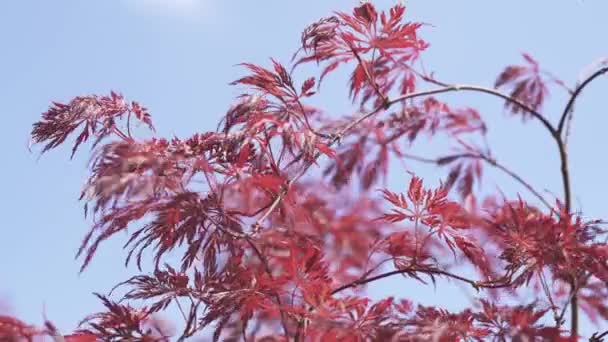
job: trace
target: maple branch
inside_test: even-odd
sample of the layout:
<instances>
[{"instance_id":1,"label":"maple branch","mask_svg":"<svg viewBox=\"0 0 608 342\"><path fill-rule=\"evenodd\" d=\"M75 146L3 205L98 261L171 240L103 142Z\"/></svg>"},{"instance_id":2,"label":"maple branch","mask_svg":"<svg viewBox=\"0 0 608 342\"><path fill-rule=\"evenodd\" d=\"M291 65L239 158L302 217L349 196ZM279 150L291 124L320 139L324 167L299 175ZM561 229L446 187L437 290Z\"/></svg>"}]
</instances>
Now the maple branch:
<instances>
[{"instance_id":1,"label":"maple branch","mask_svg":"<svg viewBox=\"0 0 608 342\"><path fill-rule=\"evenodd\" d=\"M129 142L133 140L133 139L128 136L124 133L117 127L114 124L113 129L113 131L115 134L126 142Z\"/></svg>"},{"instance_id":2,"label":"maple branch","mask_svg":"<svg viewBox=\"0 0 608 342\"><path fill-rule=\"evenodd\" d=\"M489 160L485 158L482 158L495 167L506 173L521 184L526 188L550 210L554 208L544 199L540 193L535 190L532 186L517 174L509 169L505 166L501 164L494 160Z\"/></svg>"},{"instance_id":3,"label":"maple branch","mask_svg":"<svg viewBox=\"0 0 608 342\"><path fill-rule=\"evenodd\" d=\"M567 154L566 147L559 134L559 128L558 130L557 143L561 164L560 169L562 178L564 193L564 204L566 212L570 214L571 208L571 189ZM573 275L570 282L571 290L571 294L569 300L571 308L571 334L577 335L578 329L578 300L577 295L578 287L576 275ZM562 318L568 305L566 304L562 313Z\"/></svg>"},{"instance_id":4,"label":"maple branch","mask_svg":"<svg viewBox=\"0 0 608 342\"><path fill-rule=\"evenodd\" d=\"M481 288L500 288L509 286L509 282L500 281L488 282L477 281L443 270L432 268L428 268L409 267L395 270L380 274L372 277L356 280L341 286L335 289L331 292L332 295L336 294L344 290L366 284L378 280L400 274L416 272L420 272L432 275L441 275L467 283L477 290Z\"/></svg>"},{"instance_id":5,"label":"maple branch","mask_svg":"<svg viewBox=\"0 0 608 342\"><path fill-rule=\"evenodd\" d=\"M571 189L569 172L567 154L565 142L561 139L561 135L564 129L567 117L571 113L576 100L583 90L588 85L595 79L608 72L608 67L605 67L598 70L585 79L581 84L576 87L565 107L560 118L559 123L557 128L558 140L557 139L561 163L561 169L564 192L564 200L565 208L568 213L571 211ZM570 301L571 311L571 334L577 334L578 330L578 315L577 280L576 275L573 275L571 282L572 297Z\"/></svg>"},{"instance_id":6,"label":"maple branch","mask_svg":"<svg viewBox=\"0 0 608 342\"><path fill-rule=\"evenodd\" d=\"M517 105L528 112L542 123L551 134L552 136L556 136L557 132L550 122L546 119L538 112L517 99L493 89L479 86L470 85L466 85L448 85L435 89L402 95L394 99L387 102L389 107L397 103L413 98L427 96L444 93L463 91L479 92L495 96ZM372 116L384 108L384 106L379 106L374 110L354 121L351 125L347 126L346 132L354 126L369 117Z\"/></svg>"},{"instance_id":7,"label":"maple branch","mask_svg":"<svg viewBox=\"0 0 608 342\"><path fill-rule=\"evenodd\" d=\"M604 74L608 72L608 67L605 67L598 70L594 73L588 77L575 89L570 98L563 111L558 125L557 132L561 134L564 128L566 118L568 114L574 105L576 100L581 93L583 89L595 79Z\"/></svg>"},{"instance_id":8,"label":"maple branch","mask_svg":"<svg viewBox=\"0 0 608 342\"><path fill-rule=\"evenodd\" d=\"M261 224L274 210L280 203L281 199L287 194L287 190L284 186L281 190L279 194L264 213L256 222L253 226L253 234L255 234L261 230ZM294 182L302 175L298 174L298 175L288 182L287 188Z\"/></svg>"},{"instance_id":9,"label":"maple branch","mask_svg":"<svg viewBox=\"0 0 608 342\"><path fill-rule=\"evenodd\" d=\"M344 136L348 132L365 120L373 116L379 112L388 109L393 105L409 99L451 92L464 91L480 92L496 96L513 103L519 106L528 112L542 123L550 133L552 137L558 141L560 140L557 132L550 123L541 114L520 101L510 96L489 88L479 86L467 85L450 85L444 87L402 95L392 100L390 100L378 106L369 112L360 116L335 133L331 134L332 138L326 147L330 147L341 140ZM286 187L284 187L268 209L254 225L254 233L260 229L262 223L274 210L287 193L287 189L305 173L316 161L320 157L321 153L317 152L310 162L301 169L288 183Z\"/></svg>"},{"instance_id":10,"label":"maple branch","mask_svg":"<svg viewBox=\"0 0 608 342\"><path fill-rule=\"evenodd\" d=\"M197 315L196 313L201 302L200 298L196 304L195 303L191 293L187 293L187 297L189 298L191 303L190 310L188 317L185 321L186 325L181 335L176 342L181 342L185 340L190 337L197 332L199 328L196 323ZM181 309L180 307L180 311L184 311ZM175 300L177 301L177 297Z\"/></svg>"},{"instance_id":11,"label":"maple branch","mask_svg":"<svg viewBox=\"0 0 608 342\"><path fill-rule=\"evenodd\" d=\"M559 322L563 322L563 318L569 305L572 305L574 299L576 295L577 289L578 291L578 285L574 283L570 293L570 294L559 316L558 315L559 321ZM571 333L573 333L572 330Z\"/></svg>"},{"instance_id":12,"label":"maple branch","mask_svg":"<svg viewBox=\"0 0 608 342\"><path fill-rule=\"evenodd\" d=\"M464 90L476 91L485 93L499 97L520 107L537 119L545 126L554 138L558 137L557 131L543 115L531 107L513 97L510 96L493 89L475 86L457 85L453 85L435 79L431 76L419 72L413 68L405 66L423 80L432 84L447 88L452 87L458 87ZM468 88L470 89L463 89Z\"/></svg>"}]
</instances>

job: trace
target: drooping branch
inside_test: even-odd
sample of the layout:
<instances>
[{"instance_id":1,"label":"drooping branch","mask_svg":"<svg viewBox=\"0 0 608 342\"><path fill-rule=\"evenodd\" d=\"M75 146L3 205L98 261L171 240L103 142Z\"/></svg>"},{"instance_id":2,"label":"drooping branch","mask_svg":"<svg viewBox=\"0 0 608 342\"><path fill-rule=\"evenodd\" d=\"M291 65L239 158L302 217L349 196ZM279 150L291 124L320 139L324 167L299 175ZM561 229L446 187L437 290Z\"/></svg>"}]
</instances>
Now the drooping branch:
<instances>
[{"instance_id":1,"label":"drooping branch","mask_svg":"<svg viewBox=\"0 0 608 342\"><path fill-rule=\"evenodd\" d=\"M519 106L528 112L534 117L539 120L548 131L553 138L559 141L559 135L555 129L548 120L546 120L542 114L531 108L522 102L510 96L493 89L479 86L467 85L452 85L444 87L407 94L397 97L378 106L369 112L359 116L344 127L331 135L332 137L327 146L331 147L338 142L350 131L364 121L382 111L387 109L396 104L411 99L445 93L461 91L480 92L498 97ZM318 151L309 163L308 163L294 176L277 196L268 209L256 222L253 227L255 232L259 230L263 222L276 208L287 193L288 188L307 172L307 171L317 160L322 155Z\"/></svg>"}]
</instances>

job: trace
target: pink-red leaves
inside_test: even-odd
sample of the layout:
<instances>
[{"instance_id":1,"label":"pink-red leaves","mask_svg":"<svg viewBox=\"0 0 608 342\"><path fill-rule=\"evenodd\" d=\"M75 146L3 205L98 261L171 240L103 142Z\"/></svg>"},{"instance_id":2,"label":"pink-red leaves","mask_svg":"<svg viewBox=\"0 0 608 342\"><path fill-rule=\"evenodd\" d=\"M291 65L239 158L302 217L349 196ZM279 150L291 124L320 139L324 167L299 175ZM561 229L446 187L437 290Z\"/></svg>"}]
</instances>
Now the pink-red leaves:
<instances>
[{"instance_id":1,"label":"pink-red leaves","mask_svg":"<svg viewBox=\"0 0 608 342\"><path fill-rule=\"evenodd\" d=\"M417 37L417 30L421 25L417 23L409 23L401 24L405 8L399 5L393 7L388 15L384 11L379 15L372 3L366 3L354 9L352 15L340 12L333 17L323 19L308 27L302 37L302 49L305 55L296 61L296 66L302 63L313 62L327 62L321 73L320 81L340 65L353 61L358 62L352 74L350 91L353 101L361 92L363 104L373 97L378 101L383 101L385 95L380 93L387 93L397 81L397 77L405 72L405 76L401 87L403 91L413 90L413 74L409 73L409 67L405 63L413 62L421 51L427 47L426 43Z\"/></svg>"},{"instance_id":2,"label":"pink-red leaves","mask_svg":"<svg viewBox=\"0 0 608 342\"><path fill-rule=\"evenodd\" d=\"M464 228L468 225L463 221L463 209L455 202L447 201L447 190L442 186L435 190L425 189L421 178L413 176L410 182L407 193L407 201L403 194L396 194L387 190L382 190L385 199L398 208L393 210L393 213L384 214L383 218L392 222L396 222L407 219L411 221L419 221L431 228L435 228L442 224L446 224L451 225L455 228ZM408 199L411 204L408 206Z\"/></svg>"},{"instance_id":3,"label":"pink-red leaves","mask_svg":"<svg viewBox=\"0 0 608 342\"><path fill-rule=\"evenodd\" d=\"M481 177L481 163L488 163L511 174L495 162L490 153L473 146L473 139L461 139L464 134L487 132L481 114L470 107L457 108L426 95L467 89L505 97L485 88L448 86L413 65L427 45L418 35L421 23L404 22L405 6L398 5L383 13L367 1L348 13L339 13L314 23L303 33L301 54L294 64L319 62L321 75L296 82L289 68L273 59L267 68L244 62L247 74L231 84L247 88L227 112L217 132L198 133L187 139L137 139L132 136L131 122L138 121L153 129L147 109L112 92L109 96L80 96L66 104L54 103L32 130L32 142L43 144L42 153L59 146L73 134L72 154L91 138L93 148L101 144L92 157L91 174L82 195L94 213L93 224L80 249L86 268L101 243L122 231L128 234L126 263L134 259L140 269L150 251L153 270L121 283L122 299L118 303L99 295L107 310L87 318L88 329L62 337L67 341L168 341L172 332L151 315L176 305L186 326L178 340L183 341L213 324L213 340L278 341L409 341L562 340L558 318L554 328L540 323L571 297L568 286L576 279L578 305L593 318L608 317L606 294L608 248L599 239L606 231L573 215L570 200L545 213L521 200L479 210L474 205L473 187ZM480 308L451 313L438 307L414 306L408 298L396 305L391 297L373 304L358 292L364 285L398 274L424 282L423 276L448 279L500 298L519 299L518 287L529 281L543 289L536 305L510 307L483 301ZM508 66L495 83L510 92L507 108L525 115L540 108L548 93L538 63L526 54L524 66ZM337 121L307 103L326 75L349 64L351 100L360 102L357 114ZM446 184L430 190L419 177L412 177L407 190L401 193L381 189L382 199L365 190L387 178L391 157L407 163L415 160L437 166L451 166ZM436 159L417 157L406 150L423 134L431 137L442 133L464 151ZM0 339L26 339L46 335L62 340L60 332L48 321L41 330L8 316L0 316ZM324 159L323 154L334 160L324 173L330 180L306 172ZM414 94L421 80L441 89ZM464 204L447 199L453 185L460 193ZM481 271L481 275L465 276L470 265ZM352 191L353 177L364 191ZM142 309L131 307L132 301L144 301ZM166 264L170 256L178 259L177 266ZM356 295L344 297L346 290Z\"/></svg>"},{"instance_id":4,"label":"pink-red leaves","mask_svg":"<svg viewBox=\"0 0 608 342\"><path fill-rule=\"evenodd\" d=\"M272 61L273 67L273 71L260 67L250 63L243 63L242 65L249 69L252 74L232 82L232 85L240 84L252 86L255 89L271 95L279 99L283 99L292 96L293 82L291 77L285 68L279 63L273 59Z\"/></svg>"},{"instance_id":5,"label":"pink-red leaves","mask_svg":"<svg viewBox=\"0 0 608 342\"><path fill-rule=\"evenodd\" d=\"M309 97L315 94L315 92L310 90L314 87L316 81L314 77L312 77L308 79L302 84L300 94L305 97Z\"/></svg>"},{"instance_id":6,"label":"pink-red leaves","mask_svg":"<svg viewBox=\"0 0 608 342\"><path fill-rule=\"evenodd\" d=\"M0 315L0 340L5 341L20 341L22 340L33 341L35 336L40 335L42 331L23 322L13 317Z\"/></svg>"},{"instance_id":7,"label":"pink-red leaves","mask_svg":"<svg viewBox=\"0 0 608 342\"><path fill-rule=\"evenodd\" d=\"M481 155L478 156L478 152L457 154L440 158L437 161L437 165L442 166L452 164L445 183L445 187L448 189L452 189L456 184L456 188L460 194L462 199L466 199L473 194L474 186L476 182L480 182L483 168L482 167L483 160L481 159Z\"/></svg>"},{"instance_id":8,"label":"pink-red leaves","mask_svg":"<svg viewBox=\"0 0 608 342\"><path fill-rule=\"evenodd\" d=\"M386 340L387 335L387 331L393 331L394 327L392 326L394 309L393 298L390 297L380 301L370 307L368 298L348 297L328 303L331 312L324 315L318 313L313 320L314 324L309 331L307 335L321 341L339 341L348 342L353 341Z\"/></svg>"},{"instance_id":9,"label":"pink-red leaves","mask_svg":"<svg viewBox=\"0 0 608 342\"><path fill-rule=\"evenodd\" d=\"M408 205L406 200L404 194L397 194L383 188L381 191L383 193L384 199L388 201L394 205L402 209L408 209ZM409 218L408 214L396 209L392 209L391 213L385 213L382 218L385 220L392 222L398 222L403 220Z\"/></svg>"},{"instance_id":10,"label":"pink-red leaves","mask_svg":"<svg viewBox=\"0 0 608 342\"><path fill-rule=\"evenodd\" d=\"M117 303L110 300L104 296L97 294L95 295L101 300L107 311L94 314L86 318L81 324L86 324L88 327L80 331L80 333L93 334L106 341L131 340L154 342L168 342L170 334L155 323L149 312L146 308L139 309L135 309L130 306Z\"/></svg>"},{"instance_id":11,"label":"pink-red leaves","mask_svg":"<svg viewBox=\"0 0 608 342\"><path fill-rule=\"evenodd\" d=\"M97 336L93 334L89 333L76 333L64 336L65 342L97 342L98 340Z\"/></svg>"},{"instance_id":12,"label":"pink-red leaves","mask_svg":"<svg viewBox=\"0 0 608 342\"><path fill-rule=\"evenodd\" d=\"M526 105L534 111L540 108L548 94L548 89L543 78L541 76L541 70L539 64L529 54L523 54L523 58L525 59L526 65L516 65L508 66L498 77L495 83L495 87L499 88L503 87L511 90L510 96ZM508 100L504 106L509 109L514 113L521 113L525 119L528 111L516 104Z\"/></svg>"},{"instance_id":13,"label":"pink-red leaves","mask_svg":"<svg viewBox=\"0 0 608 342\"><path fill-rule=\"evenodd\" d=\"M583 223L581 219L569 213L564 212L562 207L559 211L548 214L544 214L521 200L507 203L492 214L492 225L502 240L504 250L500 256L507 263L506 268L512 274L519 272L514 282L515 287L521 285L547 266L555 277L568 280L574 270L585 269L600 279L607 280L606 275L607 267L604 261L604 248L593 242L589 233L589 226Z\"/></svg>"},{"instance_id":14,"label":"pink-red leaves","mask_svg":"<svg viewBox=\"0 0 608 342\"><path fill-rule=\"evenodd\" d=\"M0 315L0 341L14 342L23 341L34 342L45 338L42 336L48 336L54 341L58 342L62 341L69 342L94 342L98 341L98 336L90 333L80 332L63 336L50 321L45 321L45 328L38 328L27 324L13 317L9 316Z\"/></svg>"},{"instance_id":15,"label":"pink-red leaves","mask_svg":"<svg viewBox=\"0 0 608 342\"><path fill-rule=\"evenodd\" d=\"M129 123L126 117L131 115L148 126L152 130L154 130L148 110L134 101L129 105L122 95L113 92L108 96L102 96L94 95L77 97L67 104L54 102L47 112L43 113L42 120L34 124L31 135L33 143L45 143L42 152L55 148L64 142L67 137L79 127L84 127L78 135L72 148L72 157L79 146L93 136L95 138L93 146L97 145L101 140L113 134L124 140L131 140ZM117 123L117 119L125 119L126 133L119 128Z\"/></svg>"},{"instance_id":16,"label":"pink-red leaves","mask_svg":"<svg viewBox=\"0 0 608 342\"><path fill-rule=\"evenodd\" d=\"M369 3L362 4L362 6L355 8L354 13L355 18L368 29L373 25L375 25L377 20L377 13L373 5Z\"/></svg>"},{"instance_id":17,"label":"pink-red leaves","mask_svg":"<svg viewBox=\"0 0 608 342\"><path fill-rule=\"evenodd\" d=\"M165 265L166 271L158 269L150 276L144 275L136 276L120 284L121 285L132 287L123 297L123 299L134 300L145 299L152 299L157 300L148 309L150 313L157 312L163 310L176 298L186 296L190 293L189 284L189 278L184 272L178 272L168 265Z\"/></svg>"},{"instance_id":18,"label":"pink-red leaves","mask_svg":"<svg viewBox=\"0 0 608 342\"><path fill-rule=\"evenodd\" d=\"M411 180L407 193L407 197L403 194L397 194L387 190L382 190L384 199L397 208L383 214L381 219L393 223L405 220L414 222L413 233L407 232L392 233L386 240L388 244L387 253L393 257L404 257L413 258L413 262L420 262L427 257L424 250L428 244L433 242L434 236L442 240L453 253L457 248L477 267L484 271L489 273L489 267L485 253L473 238L466 236L462 230L468 229L471 223L465 211L458 203L447 200L447 191L443 186L435 190L425 189L421 179L414 176ZM419 225L423 225L427 228L422 235L419 231ZM396 260L396 265L399 269L404 260Z\"/></svg>"},{"instance_id":19,"label":"pink-red leaves","mask_svg":"<svg viewBox=\"0 0 608 342\"><path fill-rule=\"evenodd\" d=\"M488 334L487 330L476 326L475 324L473 313L468 309L459 313L451 313L446 310L429 307L419 306L415 316L407 320L406 325L409 331L408 335L417 340L448 342L455 342L465 340L481 341Z\"/></svg>"},{"instance_id":20,"label":"pink-red leaves","mask_svg":"<svg viewBox=\"0 0 608 342\"><path fill-rule=\"evenodd\" d=\"M547 311L546 309L538 309L534 304L528 305L523 305L511 307L507 306L501 306L485 301L481 301L483 311L475 314L475 318L479 321L481 326L488 329L488 335L497 340L504 340L507 338L520 341L526 340L559 341L572 341L563 337L559 328L545 326L538 321L544 316Z\"/></svg>"}]
</instances>

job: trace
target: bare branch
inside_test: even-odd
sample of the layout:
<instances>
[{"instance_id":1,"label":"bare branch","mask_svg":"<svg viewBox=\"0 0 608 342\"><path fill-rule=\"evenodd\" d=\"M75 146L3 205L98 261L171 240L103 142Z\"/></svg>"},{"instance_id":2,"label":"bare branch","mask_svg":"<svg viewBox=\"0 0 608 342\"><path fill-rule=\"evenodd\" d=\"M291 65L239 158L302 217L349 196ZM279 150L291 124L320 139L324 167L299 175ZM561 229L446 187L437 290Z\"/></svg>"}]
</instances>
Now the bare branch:
<instances>
[{"instance_id":1,"label":"bare branch","mask_svg":"<svg viewBox=\"0 0 608 342\"><path fill-rule=\"evenodd\" d=\"M608 72L608 67L605 67L598 70L587 78L575 89L570 98L563 111L557 128L557 132L561 134L564 128L566 118L572 107L573 107L576 100L586 86L592 82L595 79L604 74Z\"/></svg>"}]
</instances>

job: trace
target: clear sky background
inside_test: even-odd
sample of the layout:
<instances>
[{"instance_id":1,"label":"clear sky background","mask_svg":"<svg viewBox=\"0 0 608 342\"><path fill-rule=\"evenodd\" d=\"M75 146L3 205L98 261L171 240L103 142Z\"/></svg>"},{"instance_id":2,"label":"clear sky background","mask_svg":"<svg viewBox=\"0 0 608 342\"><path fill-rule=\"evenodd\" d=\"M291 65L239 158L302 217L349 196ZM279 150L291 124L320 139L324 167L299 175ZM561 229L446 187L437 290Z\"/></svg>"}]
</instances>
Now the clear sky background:
<instances>
[{"instance_id":1,"label":"clear sky background","mask_svg":"<svg viewBox=\"0 0 608 342\"><path fill-rule=\"evenodd\" d=\"M0 168L0 300L8 304L7 310L28 321L41 324L44 307L49 318L67 332L85 315L100 309L100 304L90 293L94 291L105 293L115 284L133 274L122 266L123 254L118 240L104 244L88 270L78 276L79 262L74 261L74 253L88 227L77 199L86 175L86 149L71 162L66 148L40 158L26 150L31 125L53 100L66 101L79 94L107 94L111 89L121 92L129 99L137 100L149 108L160 135L186 137L196 132L212 130L239 91L226 84L242 75L244 70L233 65L244 61L269 65L269 56L286 63L298 47L301 29L334 10L349 10L357 1L96 0L0 0L0 145L4 150ZM583 68L608 54L606 41L608 2L601 0L571 0L554 1L406 0L409 20L432 23L421 34L432 46L423 56L427 67L444 81L490 85L505 65L520 62L520 52L529 52L546 68L573 85ZM570 147L575 206L591 218L607 218L606 143L608 81L603 78L587 89L577 104ZM522 126L519 119L505 117L500 101L480 95L445 95L445 99L476 106L490 124L490 141L498 158L540 188L561 195L557 151L543 130L534 121ZM440 304L450 309L460 309L467 299L453 286L424 289L411 280L397 278L384 281L370 290L375 299L384 293L412 297L426 304ZM321 88L324 107L344 115L347 91L342 77ZM510 195L525 191L501 175L489 171L486 186L499 186ZM556 89L545 112L555 121L566 98ZM408 180L397 166L387 186L396 191L404 187ZM430 173L421 175L434 183L442 174ZM596 330L586 320L583 324L585 334ZM385 9L392 1L373 1Z\"/></svg>"}]
</instances>

